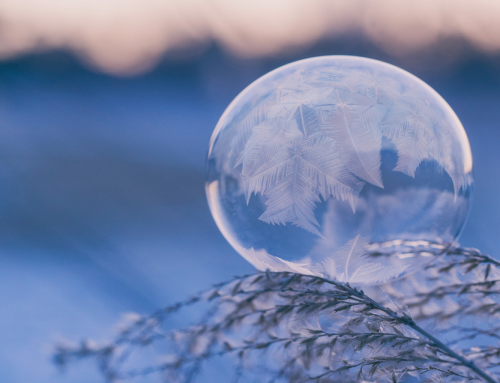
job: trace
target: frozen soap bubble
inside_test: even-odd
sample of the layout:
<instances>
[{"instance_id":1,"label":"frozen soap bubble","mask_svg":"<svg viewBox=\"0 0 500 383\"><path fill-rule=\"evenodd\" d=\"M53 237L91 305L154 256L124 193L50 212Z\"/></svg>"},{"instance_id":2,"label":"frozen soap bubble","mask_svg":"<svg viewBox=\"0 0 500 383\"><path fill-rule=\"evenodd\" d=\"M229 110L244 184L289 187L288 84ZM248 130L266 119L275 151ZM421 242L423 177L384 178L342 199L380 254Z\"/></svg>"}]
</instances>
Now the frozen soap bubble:
<instances>
[{"instance_id":1,"label":"frozen soap bubble","mask_svg":"<svg viewBox=\"0 0 500 383\"><path fill-rule=\"evenodd\" d=\"M472 158L466 133L452 109L433 89L411 74L394 66L374 60L347 56L326 56L298 61L274 70L248 86L229 106L218 123L210 141L206 178L206 190L211 211L220 230L236 251L260 270L289 271L320 276L345 282L371 284L383 283L407 274L426 264L453 244L461 232L469 211L472 194Z\"/></svg>"}]
</instances>

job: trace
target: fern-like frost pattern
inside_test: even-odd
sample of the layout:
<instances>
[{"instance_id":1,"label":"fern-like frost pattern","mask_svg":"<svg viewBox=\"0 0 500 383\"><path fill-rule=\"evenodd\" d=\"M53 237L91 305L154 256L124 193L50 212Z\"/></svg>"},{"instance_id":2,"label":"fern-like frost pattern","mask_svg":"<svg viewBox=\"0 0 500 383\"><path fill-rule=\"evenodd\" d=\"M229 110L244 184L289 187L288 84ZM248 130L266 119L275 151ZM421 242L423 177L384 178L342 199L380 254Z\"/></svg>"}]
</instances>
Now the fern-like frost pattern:
<instances>
[{"instance_id":1,"label":"fern-like frost pattern","mask_svg":"<svg viewBox=\"0 0 500 383\"><path fill-rule=\"evenodd\" d=\"M342 282L357 283L365 283L368 281L371 283L377 283L396 278L403 274L410 265L398 265L390 268L384 263L369 255L368 248L369 242L367 238L357 235L336 251L332 253L322 264L323 271L316 274L323 275L330 279L335 279Z\"/></svg>"},{"instance_id":2,"label":"fern-like frost pattern","mask_svg":"<svg viewBox=\"0 0 500 383\"><path fill-rule=\"evenodd\" d=\"M206 171L206 187L209 204L215 221L232 247L259 270L286 271L357 284L378 284L402 277L429 263L456 242L467 218L472 198L472 158L465 131L449 106L436 92L414 76L394 66L368 59L344 56L314 58L289 64L262 77L240 94L224 112L212 136Z\"/></svg>"},{"instance_id":3,"label":"fern-like frost pattern","mask_svg":"<svg viewBox=\"0 0 500 383\"><path fill-rule=\"evenodd\" d=\"M291 223L321 237L319 225L314 213L316 204L331 197L349 202L354 212L358 197L366 182L384 188L381 172L381 152L383 136L389 139L397 149L398 159L394 170L414 178L417 169L423 160L434 160L451 176L456 194L470 183L464 171L464 165L455 135L437 106L430 103L410 85L386 75L360 68L349 71L333 67L319 70L297 71L273 83L273 89L251 109L233 132L224 136L227 142L218 146L229 152L215 151L212 156L224 155L235 159L231 165L233 169L240 167L247 204L253 194L266 196L266 210L259 219L271 225Z\"/></svg>"}]
</instances>

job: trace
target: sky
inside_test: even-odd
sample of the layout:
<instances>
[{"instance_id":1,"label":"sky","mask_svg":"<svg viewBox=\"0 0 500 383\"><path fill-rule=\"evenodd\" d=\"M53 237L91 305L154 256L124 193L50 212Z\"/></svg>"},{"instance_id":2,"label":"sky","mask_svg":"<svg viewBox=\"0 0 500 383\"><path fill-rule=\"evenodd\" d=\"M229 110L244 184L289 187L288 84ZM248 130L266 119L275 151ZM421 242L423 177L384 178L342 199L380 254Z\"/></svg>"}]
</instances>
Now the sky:
<instances>
[{"instance_id":1,"label":"sky","mask_svg":"<svg viewBox=\"0 0 500 383\"><path fill-rule=\"evenodd\" d=\"M256 78L290 61L326 54L349 54L375 58L398 65L423 79L443 96L458 115L468 135L474 160L475 200L461 242L497 257L500 223L500 178L495 176L499 164L500 78L496 25L490 22L498 13L494 2L437 1L407 2L404 7L385 0L376 8L369 2L318 2L280 1L254 2L206 1L125 1L119 2L7 0L0 2L0 51L0 291L0 380L7 382L80 382L99 381L94 367L82 363L61 374L50 362L50 348L60 337L75 341L88 337L103 341L109 337L122 314L130 312L146 313L181 300L207 286L254 270L222 237L209 212L204 191L204 168L209 139L221 114L236 95ZM173 319L169 326L178 327L193 318L188 314ZM221 382L212 376L203 382Z\"/></svg>"},{"instance_id":2,"label":"sky","mask_svg":"<svg viewBox=\"0 0 500 383\"><path fill-rule=\"evenodd\" d=\"M402 56L416 53L425 54L428 49L448 40L456 40L472 45L481 51L493 54L500 50L500 25L498 21L500 3L495 0L427 0L414 1L386 0L371 1L367 0L170 0L3 0L0 4L0 18L2 25L0 36L0 57L9 58L33 52L67 48L89 65L107 73L126 75L149 71L164 55L188 57L204 51L211 43L215 43L231 54L242 57L271 57L280 52L288 52L306 47L323 38L340 38L348 34L360 34L391 55ZM454 48L448 55L460 55L460 48Z\"/></svg>"}]
</instances>

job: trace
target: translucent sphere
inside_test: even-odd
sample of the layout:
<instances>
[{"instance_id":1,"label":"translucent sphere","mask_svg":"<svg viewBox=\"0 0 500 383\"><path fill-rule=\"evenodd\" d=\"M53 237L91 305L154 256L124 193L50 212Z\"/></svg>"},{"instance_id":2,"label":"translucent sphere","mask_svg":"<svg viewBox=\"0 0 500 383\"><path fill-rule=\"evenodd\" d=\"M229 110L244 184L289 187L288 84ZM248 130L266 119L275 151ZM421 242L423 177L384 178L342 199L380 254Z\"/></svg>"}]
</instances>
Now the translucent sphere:
<instances>
[{"instance_id":1,"label":"translucent sphere","mask_svg":"<svg viewBox=\"0 0 500 383\"><path fill-rule=\"evenodd\" d=\"M452 109L432 88L408 72L380 61L350 56L326 56L298 61L274 70L252 83L229 105L217 125L210 142L206 174L206 189L211 212L221 232L238 253L260 270L287 271L320 276L345 282L371 284L383 283L410 273L444 252L458 239L468 215L472 194L472 157L466 133Z\"/></svg>"}]
</instances>

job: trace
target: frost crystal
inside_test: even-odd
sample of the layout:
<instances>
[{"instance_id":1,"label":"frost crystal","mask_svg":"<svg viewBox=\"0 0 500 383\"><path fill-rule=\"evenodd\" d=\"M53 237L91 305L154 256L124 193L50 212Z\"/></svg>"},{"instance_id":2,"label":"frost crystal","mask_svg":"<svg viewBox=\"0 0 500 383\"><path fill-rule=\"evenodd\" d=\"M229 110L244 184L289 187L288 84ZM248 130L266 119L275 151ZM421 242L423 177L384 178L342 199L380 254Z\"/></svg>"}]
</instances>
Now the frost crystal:
<instances>
[{"instance_id":1,"label":"frost crystal","mask_svg":"<svg viewBox=\"0 0 500 383\"><path fill-rule=\"evenodd\" d=\"M217 180L221 201L219 215L225 215L234 235L243 249L265 249L267 254L283 256L282 249L276 255L267 241L284 242L284 238L279 230L270 234L254 235L265 230L252 220L256 219L271 226L294 226L314 235L316 244L326 240L325 224L332 214L324 215L327 201L335 200L335 220L344 225L330 242L334 243L334 251L317 257L316 262L334 262L337 253L362 237L369 243L419 237L419 233L404 231L396 223L402 220L417 227L423 213L409 207L415 198L421 206L430 205L435 192L451 194L453 199L437 197L448 204L432 214L442 229L426 230L425 240L440 243L452 243L466 219L472 181L472 161L465 132L451 109L433 90L416 78L401 70L383 63L360 58L332 56L301 61L276 70L254 83L233 102L221 119L212 139L209 156L208 183ZM387 215L380 212L379 198L390 205L399 206L400 210ZM378 223L387 226L388 221L394 222L394 229L376 237ZM298 259L312 258L314 245ZM238 195L243 195L247 208L241 206ZM352 279L353 274L345 270L343 279ZM408 265L400 264L396 270L404 270ZM345 211L343 203L349 204L350 212ZM292 244L301 234L288 239ZM376 273L374 262L371 273ZM375 223L374 216L382 219ZM361 278L361 268L356 274Z\"/></svg>"}]
</instances>

